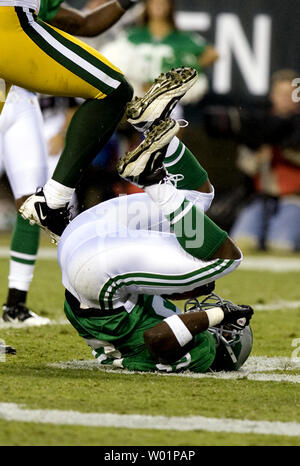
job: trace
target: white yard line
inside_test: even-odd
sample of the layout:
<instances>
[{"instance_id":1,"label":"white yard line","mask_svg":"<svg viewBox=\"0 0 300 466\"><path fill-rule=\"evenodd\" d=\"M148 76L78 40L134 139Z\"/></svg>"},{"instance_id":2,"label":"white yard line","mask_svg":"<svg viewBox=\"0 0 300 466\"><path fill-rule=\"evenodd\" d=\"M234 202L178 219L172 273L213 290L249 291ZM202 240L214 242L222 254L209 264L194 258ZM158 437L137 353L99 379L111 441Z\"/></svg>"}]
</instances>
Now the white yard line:
<instances>
[{"instance_id":1,"label":"white yard line","mask_svg":"<svg viewBox=\"0 0 300 466\"><path fill-rule=\"evenodd\" d=\"M0 316L0 330L4 330L11 329L21 330L30 328L35 327L49 326L58 325L66 325L70 323L67 319L63 318L55 320L50 320L50 322L46 324L40 325L32 323L28 324L24 323L17 323L5 322Z\"/></svg>"},{"instance_id":2,"label":"white yard line","mask_svg":"<svg viewBox=\"0 0 300 466\"><path fill-rule=\"evenodd\" d=\"M281 310L296 309L300 308L300 301L299 301L278 300L278 301L262 304L251 304L254 308L255 312L258 311L266 311L264 310L272 311Z\"/></svg>"},{"instance_id":3,"label":"white yard line","mask_svg":"<svg viewBox=\"0 0 300 466\"><path fill-rule=\"evenodd\" d=\"M281 371L300 370L300 358L277 357L255 356L250 356L246 362L243 367L244 370L250 373L276 371L280 370Z\"/></svg>"},{"instance_id":4,"label":"white yard line","mask_svg":"<svg viewBox=\"0 0 300 466\"><path fill-rule=\"evenodd\" d=\"M241 270L267 271L276 273L285 272L300 271L300 257L296 258L288 257L282 257L266 256L262 257L258 256L249 256L244 258L239 268Z\"/></svg>"},{"instance_id":5,"label":"white yard line","mask_svg":"<svg viewBox=\"0 0 300 466\"><path fill-rule=\"evenodd\" d=\"M170 373L158 372L152 373L152 375L202 379L212 378L226 380L245 379L266 382L266 381L277 382L300 383L300 375L296 375L285 373L269 373L272 371L283 371L300 370L300 358L293 359L281 357L270 358L264 357L250 357L241 370L234 372L229 372L207 373L203 374L199 373L193 373L188 371L180 373ZM132 375L137 374L148 375L149 373L144 372L130 371L123 369L114 368L113 366L102 366L95 360L75 360L49 364L49 367L64 369L91 370L98 369L110 373L115 373L127 375Z\"/></svg>"},{"instance_id":6,"label":"white yard line","mask_svg":"<svg viewBox=\"0 0 300 466\"><path fill-rule=\"evenodd\" d=\"M76 411L69 411L28 409L14 403L0 403L0 418L9 421L13 421L61 425L76 425L94 427L108 427L138 429L165 430L186 431L201 430L211 432L230 432L246 434L256 434L294 436L300 436L300 423L294 422L287 422L256 420L245 420L225 418L209 418L200 416L176 417L157 416L133 414L127 415L123 414L105 413L84 413Z\"/></svg>"}]
</instances>

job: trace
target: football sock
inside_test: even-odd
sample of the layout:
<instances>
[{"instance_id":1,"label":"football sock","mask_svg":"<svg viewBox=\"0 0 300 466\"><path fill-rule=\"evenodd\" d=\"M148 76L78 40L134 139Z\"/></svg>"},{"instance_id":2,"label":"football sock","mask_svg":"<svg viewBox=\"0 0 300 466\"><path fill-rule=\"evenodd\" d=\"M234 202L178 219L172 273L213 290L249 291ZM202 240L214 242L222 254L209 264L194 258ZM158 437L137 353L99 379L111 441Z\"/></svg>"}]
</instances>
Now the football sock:
<instances>
[{"instance_id":1,"label":"football sock","mask_svg":"<svg viewBox=\"0 0 300 466\"><path fill-rule=\"evenodd\" d=\"M88 100L81 105L74 115L69 126L66 136L65 146L52 177L56 181L61 184L68 187L75 188L80 179L83 172L108 141L122 118L126 108L126 104L132 99L132 89L125 80L122 83L114 92L103 99L96 99Z\"/></svg>"},{"instance_id":2,"label":"football sock","mask_svg":"<svg viewBox=\"0 0 300 466\"><path fill-rule=\"evenodd\" d=\"M193 256L199 259L206 260L210 259L227 238L228 234L214 223L204 212L204 211L192 202L185 198L184 193L168 183L163 183L144 188L146 192L158 206L170 223L172 229L175 234L178 241L184 250Z\"/></svg>"},{"instance_id":3,"label":"football sock","mask_svg":"<svg viewBox=\"0 0 300 466\"><path fill-rule=\"evenodd\" d=\"M20 302L25 302L26 298L26 293L28 290L32 280L35 262L39 245L40 229L38 225L30 225L29 221L23 219L18 213L11 241L10 264L8 282L9 289L8 298L8 302L11 303L16 301ZM17 290L25 293L19 293L13 290Z\"/></svg>"},{"instance_id":4,"label":"football sock","mask_svg":"<svg viewBox=\"0 0 300 466\"><path fill-rule=\"evenodd\" d=\"M182 189L195 190L202 186L208 180L208 175L206 171L188 148L175 136L170 143L167 150L164 165L169 174L183 174L183 179L177 181L177 189Z\"/></svg>"},{"instance_id":5,"label":"football sock","mask_svg":"<svg viewBox=\"0 0 300 466\"><path fill-rule=\"evenodd\" d=\"M70 188L52 179L48 180L43 189L47 204L50 208L55 209L63 207L70 201L76 188Z\"/></svg>"},{"instance_id":6,"label":"football sock","mask_svg":"<svg viewBox=\"0 0 300 466\"><path fill-rule=\"evenodd\" d=\"M26 303L27 295L27 291L24 291L13 288L9 288L7 297L6 304L8 307L15 306L21 303L25 304Z\"/></svg>"}]
</instances>

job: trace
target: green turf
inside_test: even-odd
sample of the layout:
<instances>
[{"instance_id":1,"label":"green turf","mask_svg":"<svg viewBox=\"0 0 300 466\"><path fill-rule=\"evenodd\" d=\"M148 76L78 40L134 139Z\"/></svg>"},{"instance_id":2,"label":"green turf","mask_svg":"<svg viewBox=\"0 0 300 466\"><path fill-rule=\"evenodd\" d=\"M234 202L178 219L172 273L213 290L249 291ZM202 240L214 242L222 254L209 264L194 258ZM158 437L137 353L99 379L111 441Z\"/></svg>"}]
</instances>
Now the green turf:
<instances>
[{"instance_id":1,"label":"green turf","mask_svg":"<svg viewBox=\"0 0 300 466\"><path fill-rule=\"evenodd\" d=\"M80 445L91 446L154 446L209 446L213 445L224 446L276 446L280 445L291 446L297 445L295 438L278 436L247 434L229 434L217 432L211 434L201 431L197 431L186 433L171 431L167 432L162 430L153 431L118 428L119 429L107 428L93 428L73 426L61 426L37 424L30 424L15 422L5 423L0 420L0 430L1 434L0 445L27 446L70 446L76 446ZM101 458L98 451L98 459ZM109 451L109 447L105 450Z\"/></svg>"},{"instance_id":2,"label":"green turf","mask_svg":"<svg viewBox=\"0 0 300 466\"><path fill-rule=\"evenodd\" d=\"M17 348L17 356L6 357L6 363L0 363L0 402L14 402L33 409L75 410L82 412L109 412L123 414L139 414L177 416L199 415L209 417L294 422L300 422L300 395L299 384L283 382L261 382L244 379L236 380L193 379L177 377L163 377L152 374L139 374L127 375L116 373L108 373L97 370L77 370L52 368L49 364L62 361L88 359L92 357L89 349L69 324L24 329L0 329L0 338ZM219 433L199 431L187 432L102 428L0 421L0 445L174 445L178 446L215 445L299 445L300 437L247 434ZM225 298L241 303L257 304L275 302L279 300L300 301L299 273L271 273L239 270L219 281L215 290ZM267 310L256 312L252 322L254 337L253 355L274 357L279 356L291 357L293 349L292 343L295 338L300 338L300 309L283 309L277 311ZM28 303L35 311L58 321L64 318L62 307L64 290L61 284L59 268L54 260L39 260ZM0 259L0 299L5 300L7 281L8 259ZM299 369L288 373L300 375Z\"/></svg>"}]
</instances>

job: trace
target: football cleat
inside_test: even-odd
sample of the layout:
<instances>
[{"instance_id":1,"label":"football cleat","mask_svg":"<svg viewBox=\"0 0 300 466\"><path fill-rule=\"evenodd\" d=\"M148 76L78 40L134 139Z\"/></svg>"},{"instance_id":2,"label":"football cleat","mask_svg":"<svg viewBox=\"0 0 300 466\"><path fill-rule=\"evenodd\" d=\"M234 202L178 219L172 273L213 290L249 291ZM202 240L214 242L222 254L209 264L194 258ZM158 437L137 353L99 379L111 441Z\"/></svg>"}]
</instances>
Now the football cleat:
<instances>
[{"instance_id":1,"label":"football cleat","mask_svg":"<svg viewBox=\"0 0 300 466\"><path fill-rule=\"evenodd\" d=\"M30 224L37 224L50 235L53 243L57 244L62 233L70 221L70 212L67 204L63 208L53 209L48 206L42 188L38 188L36 193L27 198L20 208L19 211L23 218L29 220Z\"/></svg>"},{"instance_id":2,"label":"football cleat","mask_svg":"<svg viewBox=\"0 0 300 466\"><path fill-rule=\"evenodd\" d=\"M3 354L10 354L15 355L16 353L15 347L14 349L13 347L3 344L4 343L0 343L0 355Z\"/></svg>"},{"instance_id":3,"label":"football cleat","mask_svg":"<svg viewBox=\"0 0 300 466\"><path fill-rule=\"evenodd\" d=\"M50 319L38 315L32 311L27 308L23 303L19 303L18 305L12 306L3 305L3 313L2 317L4 322L11 323L18 325L31 326L39 326L46 325L50 323Z\"/></svg>"},{"instance_id":4,"label":"football cleat","mask_svg":"<svg viewBox=\"0 0 300 466\"><path fill-rule=\"evenodd\" d=\"M154 122L168 118L178 102L195 83L198 77L198 72L193 68L183 67L174 69L166 73L161 73L159 77L155 80L153 84L143 97L136 97L133 101L128 104L126 114L127 121L133 125L138 131L145 131L150 128Z\"/></svg>"},{"instance_id":5,"label":"football cleat","mask_svg":"<svg viewBox=\"0 0 300 466\"><path fill-rule=\"evenodd\" d=\"M161 182L167 175L167 173L163 163L168 145L173 138L177 133L179 129L179 124L174 120L169 119L153 125L140 145L134 150L125 154L120 160L117 166L118 173L121 177L142 188L154 184Z\"/></svg>"}]
</instances>

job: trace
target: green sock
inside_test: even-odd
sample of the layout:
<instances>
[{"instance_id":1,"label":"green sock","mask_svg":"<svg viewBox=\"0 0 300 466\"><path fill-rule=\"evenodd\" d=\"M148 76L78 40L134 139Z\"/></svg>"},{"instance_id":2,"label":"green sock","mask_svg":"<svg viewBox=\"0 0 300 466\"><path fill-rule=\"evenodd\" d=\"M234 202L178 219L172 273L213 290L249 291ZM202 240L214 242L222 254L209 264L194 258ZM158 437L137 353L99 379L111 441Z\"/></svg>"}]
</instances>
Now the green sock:
<instances>
[{"instance_id":1,"label":"green sock","mask_svg":"<svg viewBox=\"0 0 300 466\"><path fill-rule=\"evenodd\" d=\"M12 236L11 243L11 253L16 252L19 254L25 254L31 256L35 258L39 247L40 229L39 225L32 225L26 220L18 213L17 216L15 225ZM30 263L36 259L29 259Z\"/></svg>"},{"instance_id":2,"label":"green sock","mask_svg":"<svg viewBox=\"0 0 300 466\"><path fill-rule=\"evenodd\" d=\"M218 227L201 209L185 198L180 207L173 212L166 216L169 221L178 241L183 249L190 254L198 259L207 260L212 258L214 254L224 242L228 235L225 231Z\"/></svg>"},{"instance_id":3,"label":"green sock","mask_svg":"<svg viewBox=\"0 0 300 466\"><path fill-rule=\"evenodd\" d=\"M177 188L182 189L195 190L202 186L208 180L208 175L206 171L188 148L175 136L169 145L164 162L165 166L169 174L181 174L185 177L177 182Z\"/></svg>"},{"instance_id":4,"label":"green sock","mask_svg":"<svg viewBox=\"0 0 300 466\"><path fill-rule=\"evenodd\" d=\"M55 170L52 178L56 181L66 186L73 188L76 186L83 172L108 141L112 135L123 116L127 103L132 99L132 87L124 80L117 90L103 99L96 99L88 100L81 105L74 115L69 126L67 133L65 146Z\"/></svg>"}]
</instances>

